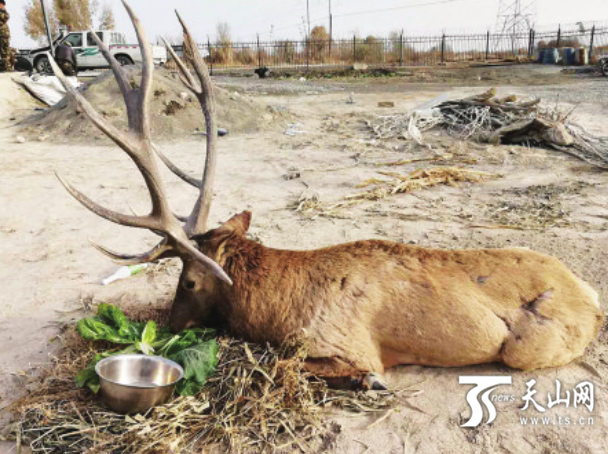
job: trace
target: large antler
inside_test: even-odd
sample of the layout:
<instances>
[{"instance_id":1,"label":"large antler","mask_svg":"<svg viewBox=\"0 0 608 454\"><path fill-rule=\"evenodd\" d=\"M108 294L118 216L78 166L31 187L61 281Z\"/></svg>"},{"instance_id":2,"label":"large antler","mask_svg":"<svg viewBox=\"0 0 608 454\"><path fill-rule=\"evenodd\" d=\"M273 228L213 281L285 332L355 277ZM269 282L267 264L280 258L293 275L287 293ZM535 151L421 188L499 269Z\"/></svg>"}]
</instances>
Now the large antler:
<instances>
[{"instance_id":1,"label":"large antler","mask_svg":"<svg viewBox=\"0 0 608 454\"><path fill-rule=\"evenodd\" d=\"M141 255L131 256L116 253L100 246L96 247L116 260L131 263L152 261L172 256L191 257L210 269L219 278L231 284L231 280L218 264L203 254L190 242L189 233L205 227L211 200L211 185L215 168L216 154L214 133L208 141L207 166L200 196L197 201L184 229L169 207L163 182L160 175L154 154L150 133L149 101L152 89L153 67L152 51L139 21L128 4L122 0L134 26L142 53L142 76L140 86L131 89L127 75L120 65L94 33L92 33L102 53L110 65L124 98L128 117L129 133L125 134L106 121L91 105L67 80L50 54L49 59L55 74L69 93L93 123L127 153L141 172L149 192L152 203L152 212L145 216L126 215L104 208L81 193L59 176L60 181L73 196L87 208L103 218L121 225L147 229L163 234L164 239L150 251ZM205 114L208 130L215 131L213 96L211 81L199 53L195 52L199 58L195 70L201 82L198 92L194 78L188 72L184 82L186 86L197 94ZM182 21L189 45L194 44Z\"/></svg>"},{"instance_id":2,"label":"large antler","mask_svg":"<svg viewBox=\"0 0 608 454\"><path fill-rule=\"evenodd\" d=\"M163 162L175 173L185 181L200 188L199 197L185 225L185 230L189 235L205 233L210 208L213 196L213 187L217 158L217 125L215 119L215 100L212 82L206 65L186 25L176 10L177 18L182 26L184 35L184 48L190 50L189 54L193 56L190 62L198 79L198 83L184 63L175 53L173 49L166 40L162 38L167 49L178 66L182 83L189 88L198 99L204 115L206 128L206 153L205 168L202 183L190 177L174 165L161 153L156 150Z\"/></svg>"}]
</instances>

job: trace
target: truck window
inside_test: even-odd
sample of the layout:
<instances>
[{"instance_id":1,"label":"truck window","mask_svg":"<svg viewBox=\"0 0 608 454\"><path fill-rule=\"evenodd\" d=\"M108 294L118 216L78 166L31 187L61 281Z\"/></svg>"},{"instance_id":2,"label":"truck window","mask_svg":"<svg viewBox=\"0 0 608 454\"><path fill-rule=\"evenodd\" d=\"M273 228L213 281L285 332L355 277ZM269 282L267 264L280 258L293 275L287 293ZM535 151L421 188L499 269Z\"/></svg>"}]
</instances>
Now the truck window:
<instances>
[{"instance_id":1,"label":"truck window","mask_svg":"<svg viewBox=\"0 0 608 454\"><path fill-rule=\"evenodd\" d=\"M82 47L82 34L80 33L72 33L74 34L69 34L63 42L65 44L70 43L70 45L74 48L78 48Z\"/></svg>"},{"instance_id":2,"label":"truck window","mask_svg":"<svg viewBox=\"0 0 608 454\"><path fill-rule=\"evenodd\" d=\"M92 32L88 32L90 33L87 33L87 46L90 47L96 47L97 45L93 37L93 36ZM97 32L97 34L99 38L102 42L104 41L103 34L105 32Z\"/></svg>"}]
</instances>

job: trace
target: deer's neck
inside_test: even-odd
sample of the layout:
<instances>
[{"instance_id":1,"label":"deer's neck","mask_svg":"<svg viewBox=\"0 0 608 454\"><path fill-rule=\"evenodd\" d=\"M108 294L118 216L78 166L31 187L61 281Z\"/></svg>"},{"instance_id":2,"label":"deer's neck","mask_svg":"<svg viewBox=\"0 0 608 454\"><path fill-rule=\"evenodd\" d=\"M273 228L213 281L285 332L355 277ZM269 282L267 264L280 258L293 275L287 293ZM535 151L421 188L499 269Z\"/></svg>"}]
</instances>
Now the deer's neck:
<instances>
[{"instance_id":1,"label":"deer's neck","mask_svg":"<svg viewBox=\"0 0 608 454\"><path fill-rule=\"evenodd\" d=\"M310 298L311 286L310 278L304 265L311 253L304 251L287 251L272 249L244 238L237 238L229 241L227 245L228 256L224 268L234 283L229 292L229 301L225 315L232 333L257 342L269 342L276 345L288 338L301 335L302 329L307 327L315 313L314 298Z\"/></svg>"}]
</instances>

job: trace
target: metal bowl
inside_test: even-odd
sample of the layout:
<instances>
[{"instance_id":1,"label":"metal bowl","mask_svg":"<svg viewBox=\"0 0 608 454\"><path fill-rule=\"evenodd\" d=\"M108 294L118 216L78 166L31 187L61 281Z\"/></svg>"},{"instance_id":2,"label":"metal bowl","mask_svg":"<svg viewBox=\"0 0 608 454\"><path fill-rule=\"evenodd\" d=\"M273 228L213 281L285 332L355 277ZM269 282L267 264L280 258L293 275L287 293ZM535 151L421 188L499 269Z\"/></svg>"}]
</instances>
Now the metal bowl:
<instances>
[{"instance_id":1,"label":"metal bowl","mask_svg":"<svg viewBox=\"0 0 608 454\"><path fill-rule=\"evenodd\" d=\"M121 414L144 412L152 407L166 403L171 397L177 382L183 378L184 372L180 365L170 360L156 356L133 354L125 354L108 357L98 362L95 369L100 378L100 392L102 397L111 409Z\"/></svg>"}]
</instances>

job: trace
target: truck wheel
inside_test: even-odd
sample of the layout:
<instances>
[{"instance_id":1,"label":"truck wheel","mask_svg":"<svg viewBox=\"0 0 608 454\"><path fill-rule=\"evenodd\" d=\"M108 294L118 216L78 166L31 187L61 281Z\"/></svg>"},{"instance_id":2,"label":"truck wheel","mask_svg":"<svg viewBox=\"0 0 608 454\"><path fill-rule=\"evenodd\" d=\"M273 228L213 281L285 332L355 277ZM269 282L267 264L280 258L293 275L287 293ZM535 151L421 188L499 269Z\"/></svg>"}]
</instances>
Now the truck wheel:
<instances>
[{"instance_id":1,"label":"truck wheel","mask_svg":"<svg viewBox=\"0 0 608 454\"><path fill-rule=\"evenodd\" d=\"M22 57L17 57L16 60L15 67L15 71L24 72L31 71L33 68L30 62L26 59Z\"/></svg>"},{"instance_id":2,"label":"truck wheel","mask_svg":"<svg viewBox=\"0 0 608 454\"><path fill-rule=\"evenodd\" d=\"M604 61L602 65L602 74L606 77L608 77L608 61Z\"/></svg>"},{"instance_id":3,"label":"truck wheel","mask_svg":"<svg viewBox=\"0 0 608 454\"><path fill-rule=\"evenodd\" d=\"M117 62L120 63L121 66L124 66L133 65L133 62L130 57L129 57L125 55L120 55L116 57Z\"/></svg>"},{"instance_id":4,"label":"truck wheel","mask_svg":"<svg viewBox=\"0 0 608 454\"><path fill-rule=\"evenodd\" d=\"M42 56L37 59L35 63L35 67L36 71L42 74L53 74L52 68L49 61L48 57L44 56Z\"/></svg>"}]
</instances>

